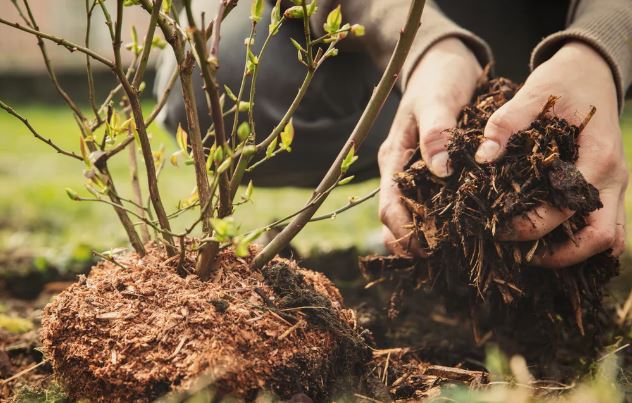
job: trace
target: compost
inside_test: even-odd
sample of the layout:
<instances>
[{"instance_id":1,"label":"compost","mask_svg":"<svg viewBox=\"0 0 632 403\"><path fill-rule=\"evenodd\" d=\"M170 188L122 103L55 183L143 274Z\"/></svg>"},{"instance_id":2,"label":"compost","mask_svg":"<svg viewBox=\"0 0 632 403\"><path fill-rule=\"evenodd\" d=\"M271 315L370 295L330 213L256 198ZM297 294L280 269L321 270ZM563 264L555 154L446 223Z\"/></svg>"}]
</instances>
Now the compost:
<instances>
[{"instance_id":1,"label":"compost","mask_svg":"<svg viewBox=\"0 0 632 403\"><path fill-rule=\"evenodd\" d=\"M366 277L375 282L389 281L395 287L389 304L389 315L394 318L403 308L408 296L421 289L429 290L443 297L449 310L468 313L474 338L478 342L503 338L522 348L518 352L551 361L559 346L573 339L577 349L593 348L598 338L607 333L609 313L602 300L605 284L618 273L619 261L606 251L571 267L557 270L538 268L531 265L533 257L543 252L555 250L556 245L574 239L574 235L587 225L587 215L602 207L597 189L587 182L575 166L579 152L578 139L595 112L593 107L578 126L555 115L555 97L551 96L529 128L514 133L509 140L505 155L494 163L478 164L473 157L483 137L483 131L490 115L514 96L519 86L507 79L481 79L472 102L461 110L457 126L449 131L451 138L448 148L454 174L445 179L435 177L417 154L394 179L402 192L402 201L412 215L412 221L407 228L420 243L428 256L422 258L369 256L361 259L361 269ZM526 242L502 242L497 239L498 232L509 229L513 218L527 216L528 211L543 204L576 212L569 219L542 239Z\"/></svg>"}]
</instances>

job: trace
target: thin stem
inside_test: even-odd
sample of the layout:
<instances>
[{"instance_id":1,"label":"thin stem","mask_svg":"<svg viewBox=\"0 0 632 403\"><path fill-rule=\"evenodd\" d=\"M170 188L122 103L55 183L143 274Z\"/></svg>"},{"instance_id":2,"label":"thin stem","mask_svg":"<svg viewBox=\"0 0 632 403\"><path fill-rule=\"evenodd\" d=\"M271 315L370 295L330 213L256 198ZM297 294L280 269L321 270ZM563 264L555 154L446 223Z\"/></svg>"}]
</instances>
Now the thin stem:
<instances>
[{"instance_id":1,"label":"thin stem","mask_svg":"<svg viewBox=\"0 0 632 403\"><path fill-rule=\"evenodd\" d=\"M34 137L50 146L58 153L78 160L83 161L82 156L70 151L65 150L53 143L51 139L46 138L38 133L33 127L27 119L18 113L11 107L2 101L0 99L0 107L10 114L15 117L19 120L27 127Z\"/></svg>"},{"instance_id":2,"label":"thin stem","mask_svg":"<svg viewBox=\"0 0 632 403\"><path fill-rule=\"evenodd\" d=\"M100 117L98 108L96 104L95 95L94 77L92 69L91 61L90 57L86 55L86 68L88 84L88 95L89 103L97 120L100 121ZM86 48L89 48L90 38L91 24L92 14L94 9L96 5L96 0L93 1L92 6L89 5L91 1L85 0L86 18L87 23L86 27L86 31L84 43Z\"/></svg>"},{"instance_id":3,"label":"thin stem","mask_svg":"<svg viewBox=\"0 0 632 403\"><path fill-rule=\"evenodd\" d=\"M319 199L315 204L298 215L259 253L255 257L251 265L254 268L261 268L292 240L309 221L341 177L341 166L342 162L352 148L357 149L366 138L381 109L399 76L400 71L409 51L420 24L422 12L425 4L425 0L413 0L410 7L406 23L401 33L390 60L361 117L353 131L314 193L310 200Z\"/></svg>"},{"instance_id":4,"label":"thin stem","mask_svg":"<svg viewBox=\"0 0 632 403\"><path fill-rule=\"evenodd\" d=\"M153 39L157 22L161 7L162 0L155 1L155 3L151 15L149 25L147 31L139 64L132 82L132 86L137 90L139 89L146 67L152 47Z\"/></svg>"},{"instance_id":5,"label":"thin stem","mask_svg":"<svg viewBox=\"0 0 632 403\"><path fill-rule=\"evenodd\" d=\"M117 16L113 44L116 64L113 69L119 80L128 98L136 126L145 165L148 184L149 195L161 229L162 234L166 244L166 249L168 256L175 256L177 253L172 237L170 224L162 202L158 185L157 175L151 146L144 121L142 110L137 92L132 86L122 69L120 57L121 31L123 16L123 9L122 0L117 0ZM155 0L154 7L160 7L163 0Z\"/></svg>"},{"instance_id":6,"label":"thin stem","mask_svg":"<svg viewBox=\"0 0 632 403\"><path fill-rule=\"evenodd\" d=\"M37 42L44 61L47 72L56 90L75 114L77 116L83 121L85 117L80 109L68 94L61 86L58 80L47 52L45 44L41 37L37 36ZM26 23L35 30L39 31L39 27L35 19L27 0L24 0L24 4L27 11L30 22L25 20ZM17 6L17 3L13 3ZM24 18L23 13L22 16Z\"/></svg>"},{"instance_id":7,"label":"thin stem","mask_svg":"<svg viewBox=\"0 0 632 403\"><path fill-rule=\"evenodd\" d=\"M42 32L38 30L23 26L18 23L8 21L0 17L0 23L34 35L40 38L46 39L58 44L66 48L71 52L78 51L87 55L100 62L110 68L114 68L114 64L105 57L89 49L77 44L55 36Z\"/></svg>"}]
</instances>

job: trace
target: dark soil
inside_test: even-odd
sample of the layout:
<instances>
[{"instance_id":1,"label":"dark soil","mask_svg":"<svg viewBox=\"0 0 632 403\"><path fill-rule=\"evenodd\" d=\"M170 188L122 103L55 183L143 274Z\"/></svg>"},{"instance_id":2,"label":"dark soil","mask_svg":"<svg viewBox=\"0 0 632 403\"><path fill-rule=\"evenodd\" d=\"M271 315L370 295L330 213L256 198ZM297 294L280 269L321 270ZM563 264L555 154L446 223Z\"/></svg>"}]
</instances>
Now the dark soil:
<instances>
[{"instance_id":1,"label":"dark soil","mask_svg":"<svg viewBox=\"0 0 632 403\"><path fill-rule=\"evenodd\" d=\"M202 374L222 393L253 399L260 390L274 391L283 400L301 392L315 400L327 400L342 382L357 382L371 356L367 345L359 334L353 311L343 308L340 294L330 281L321 274L299 268L290 260L278 258L260 272L250 271L247 260L238 259L229 250L221 253L219 270L211 281L203 282L193 275L182 277L177 274L174 260L165 259L160 248L155 248L143 259L132 253L117 259L125 269L108 262L97 264L89 275L58 296L43 312L42 344L58 378L73 398L85 397L97 401L148 401L172 390L184 390Z\"/></svg>"},{"instance_id":2,"label":"dark soil","mask_svg":"<svg viewBox=\"0 0 632 403\"><path fill-rule=\"evenodd\" d=\"M440 179L431 174L423 160L415 159L395 179L404 195L402 199L413 217L409 228L427 252L427 258L385 257L367 257L362 260L361 267L368 280L391 284L394 288L389 307L389 316L394 317L404 308L407 297L421 289L429 290L443 298L448 316L457 311L459 323L469 323L476 345L490 340L503 344L507 353L522 353L533 362L541 362L544 367L559 356L559 352L569 348L574 353L564 359L577 361L601 347L612 329L611 315L602 302L604 287L609 280L618 274L618 261L606 251L570 268L553 270L531 267L532 257L570 239L586 225L586 218L590 212L602 207L597 189L586 181L574 165L578 157L577 138L594 113L594 108L578 127L554 115L555 98L551 97L536 120L527 129L512 134L505 155L495 163L479 165L474 161L474 154L482 139L484 126L492 113L514 96L519 86L504 78L482 81L472 103L462 110L457 126L450 131L451 137L448 149L454 170L452 177ZM572 218L540 240L529 242L502 242L497 240L496 233L537 206L543 203L576 211Z\"/></svg>"}]
</instances>

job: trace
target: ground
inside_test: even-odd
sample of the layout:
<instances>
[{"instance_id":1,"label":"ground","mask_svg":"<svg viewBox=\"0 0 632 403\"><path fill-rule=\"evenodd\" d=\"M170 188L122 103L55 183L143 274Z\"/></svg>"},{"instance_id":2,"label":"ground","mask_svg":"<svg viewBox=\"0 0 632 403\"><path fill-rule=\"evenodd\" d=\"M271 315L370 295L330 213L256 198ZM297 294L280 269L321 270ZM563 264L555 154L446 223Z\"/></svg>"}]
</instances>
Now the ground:
<instances>
[{"instance_id":1,"label":"ground","mask_svg":"<svg viewBox=\"0 0 632 403\"><path fill-rule=\"evenodd\" d=\"M45 144L37 142L19 122L5 113L0 113L0 131L3 141L0 151L0 247L0 275L25 268L37 271L35 281L46 282L47 268L54 267L63 273L84 269L92 260L92 249L100 251L125 245L124 235L110 207L92 203L74 202L68 199L64 189L69 187L84 194L81 164L50 152ZM362 205L340 215L334 220L327 220L311 224L295 239L294 246L302 256L307 257L324 254L325 258L320 260L309 259L332 275L344 292L349 278L343 273L335 271L341 267L340 260L353 264L354 254L345 252L348 248L355 247L365 252L379 243L379 230L381 225L377 217L377 196ZM264 225L277 218L285 216L309 197L310 190L284 189L279 190L255 189L254 202L239 208L236 215L237 221L244 224L243 230ZM16 110L28 118L33 126L62 146L75 149L78 145L76 126L67 108L36 105L16 105ZM187 197L194 185L190 166L174 167L167 164L161 178L167 211L174 210L178 201ZM362 196L378 186L377 179L368 182L347 185L335 192L321 209L321 213L328 212L346 204L350 196ZM39 312L17 300L7 300L0 304L0 317L3 310L37 322ZM628 105L622 116L622 132L627 160L632 162L632 105ZM177 149L175 142L160 128L155 125L150 128L154 144L164 144L167 156ZM128 188L125 156L121 155L112 164L112 172L120 178L119 190L126 192ZM614 286L626 294L632 283L630 273L625 274L629 259L624 259L624 277ZM632 220L632 197L626 197L627 221ZM632 248L628 246L625 253L630 257ZM333 266L328 263L335 260L339 263ZM184 217L179 223L188 221ZM60 279L71 279L71 275Z\"/></svg>"}]
</instances>

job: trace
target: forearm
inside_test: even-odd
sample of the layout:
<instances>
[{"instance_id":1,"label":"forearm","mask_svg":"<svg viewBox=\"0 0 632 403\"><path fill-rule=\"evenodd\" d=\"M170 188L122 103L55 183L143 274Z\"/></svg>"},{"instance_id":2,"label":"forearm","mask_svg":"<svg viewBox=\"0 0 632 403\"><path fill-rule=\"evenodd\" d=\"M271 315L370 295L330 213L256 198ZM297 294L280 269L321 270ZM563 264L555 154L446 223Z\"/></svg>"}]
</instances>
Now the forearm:
<instances>
[{"instance_id":1,"label":"forearm","mask_svg":"<svg viewBox=\"0 0 632 403\"><path fill-rule=\"evenodd\" d=\"M566 43L573 41L580 41L589 45L601 55L610 67L617 90L617 95L620 109L623 105L623 98L632 81L632 2L628 0L576 0L572 4L569 16L568 27L564 30L553 34L547 37L534 49L531 60L532 69L546 61Z\"/></svg>"},{"instance_id":2,"label":"forearm","mask_svg":"<svg viewBox=\"0 0 632 403\"><path fill-rule=\"evenodd\" d=\"M348 46L367 53L379 68L384 68L388 61L388 57L394 47L404 23L410 0L391 0L387 1L373 0L324 0L319 3L319 7L312 21L313 28L317 34L322 32L322 26L330 10L340 4L342 8L343 18L347 21L364 25L366 29L366 35L348 41ZM444 15L433 0L427 0L421 20L421 26L407 59L402 69L400 87L405 88L410 74L420 59L432 45L448 37L456 37L462 40L473 52L481 65L485 65L492 60L491 52L485 42L472 33L460 27Z\"/></svg>"}]
</instances>

